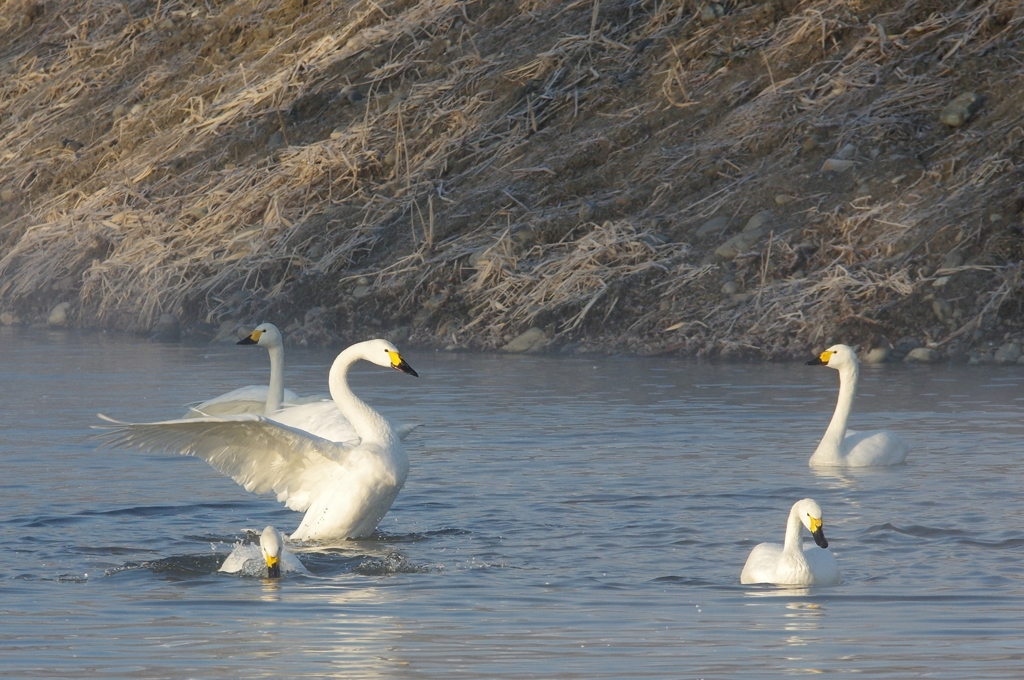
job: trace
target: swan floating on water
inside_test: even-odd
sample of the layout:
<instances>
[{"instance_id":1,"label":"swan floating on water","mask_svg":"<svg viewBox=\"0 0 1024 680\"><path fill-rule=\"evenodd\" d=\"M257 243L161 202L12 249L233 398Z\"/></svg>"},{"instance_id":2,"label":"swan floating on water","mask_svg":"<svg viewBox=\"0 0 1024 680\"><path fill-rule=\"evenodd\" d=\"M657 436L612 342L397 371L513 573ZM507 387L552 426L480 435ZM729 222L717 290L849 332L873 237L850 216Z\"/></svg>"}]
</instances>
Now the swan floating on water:
<instances>
[{"instance_id":1,"label":"swan floating on water","mask_svg":"<svg viewBox=\"0 0 1024 680\"><path fill-rule=\"evenodd\" d=\"M834 414L825 434L810 459L809 465L813 467L859 467L896 465L904 462L910 446L897 435L889 431L847 432L847 425L856 391L859 373L859 362L853 349L846 345L839 344L830 347L806 365L824 365L839 371L840 387L837 405Z\"/></svg>"},{"instance_id":2,"label":"swan floating on water","mask_svg":"<svg viewBox=\"0 0 1024 680\"><path fill-rule=\"evenodd\" d=\"M823 534L822 513L819 505L813 499L803 499L793 505L789 514L784 544L762 543L753 548L741 572L740 580L742 584L769 583L779 585L834 585L841 581L835 556L827 549L828 543ZM802 532L805 527L809 531L818 547L803 548Z\"/></svg>"},{"instance_id":3,"label":"swan floating on water","mask_svg":"<svg viewBox=\"0 0 1024 680\"><path fill-rule=\"evenodd\" d=\"M238 342L237 345L254 345L266 348L269 354L271 370L269 385L251 385L235 389L219 396L202 402L191 407L185 417L210 416L244 413L258 413L268 416L280 410L283 406L318 402L324 398L320 395L302 398L292 391L284 388L283 370L284 360L283 338L278 328L272 323L262 323L247 336Z\"/></svg>"},{"instance_id":4,"label":"swan floating on water","mask_svg":"<svg viewBox=\"0 0 1024 680\"><path fill-rule=\"evenodd\" d=\"M241 543L236 546L219 569L220 572L231 573L243 572L248 575L255 575L266 568L268 578L280 578L283 573L307 572L304 566L284 545L282 535L272 526L267 526L260 535L259 545Z\"/></svg>"},{"instance_id":5,"label":"swan floating on water","mask_svg":"<svg viewBox=\"0 0 1024 680\"><path fill-rule=\"evenodd\" d=\"M107 429L104 435L107 445L122 445L146 451L174 451L203 458L217 470L233 478L248 491L259 493L273 492L290 509L306 513L290 540L317 540L359 538L371 534L391 506L407 478L409 462L398 433L386 419L352 393L346 378L350 367L361 359L418 377L391 342L379 339L354 344L339 354L329 371L329 387L335 406L351 424L359 441L355 446L332 441L305 430L256 414L197 417L151 423L124 423L99 415L116 426Z\"/></svg>"}]
</instances>

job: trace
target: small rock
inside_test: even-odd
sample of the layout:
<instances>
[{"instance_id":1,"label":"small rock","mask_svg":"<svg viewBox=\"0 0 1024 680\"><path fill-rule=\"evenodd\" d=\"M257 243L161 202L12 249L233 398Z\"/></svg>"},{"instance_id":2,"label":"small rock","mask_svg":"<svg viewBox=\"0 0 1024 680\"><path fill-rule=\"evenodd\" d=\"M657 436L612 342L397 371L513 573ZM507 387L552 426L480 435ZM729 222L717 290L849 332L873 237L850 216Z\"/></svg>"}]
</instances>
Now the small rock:
<instances>
[{"instance_id":1,"label":"small rock","mask_svg":"<svg viewBox=\"0 0 1024 680\"><path fill-rule=\"evenodd\" d=\"M718 216L709 220L699 227L696 233L698 237L718 235L726 229L730 223L730 218L726 216Z\"/></svg>"},{"instance_id":2,"label":"small rock","mask_svg":"<svg viewBox=\"0 0 1024 680\"><path fill-rule=\"evenodd\" d=\"M398 153L396 148L393 148L384 155L383 162L387 167L393 167L397 161Z\"/></svg>"},{"instance_id":3,"label":"small rock","mask_svg":"<svg viewBox=\"0 0 1024 680\"><path fill-rule=\"evenodd\" d=\"M721 261L725 261L733 259L740 254L749 251L764 234L763 229L755 229L750 231L744 231L734 236L717 248L714 252L714 256Z\"/></svg>"},{"instance_id":4,"label":"small rock","mask_svg":"<svg viewBox=\"0 0 1024 680\"><path fill-rule=\"evenodd\" d=\"M950 276L942 276L937 278L932 282L932 286L936 288L941 288L948 284L951 278Z\"/></svg>"},{"instance_id":5,"label":"small rock","mask_svg":"<svg viewBox=\"0 0 1024 680\"><path fill-rule=\"evenodd\" d=\"M852 144L848 143L841 148L835 155L834 158L841 160L847 160L851 159L855 156L856 152L856 147Z\"/></svg>"},{"instance_id":6,"label":"small rock","mask_svg":"<svg viewBox=\"0 0 1024 680\"><path fill-rule=\"evenodd\" d=\"M4 202L10 202L14 201L17 195L15 191L8 187L4 187L0 192L0 199Z\"/></svg>"},{"instance_id":7,"label":"small rock","mask_svg":"<svg viewBox=\"0 0 1024 680\"><path fill-rule=\"evenodd\" d=\"M140 103L135 103L130 109L129 113L134 116L140 115L145 109L144 105Z\"/></svg>"},{"instance_id":8,"label":"small rock","mask_svg":"<svg viewBox=\"0 0 1024 680\"><path fill-rule=\"evenodd\" d=\"M580 206L578 214L579 219L584 222L591 222L596 216L598 211L598 207L596 203L592 201L586 201Z\"/></svg>"},{"instance_id":9,"label":"small rock","mask_svg":"<svg viewBox=\"0 0 1024 680\"><path fill-rule=\"evenodd\" d=\"M173 315L169 313L163 313L159 318L157 322L151 330L150 340L164 342L177 342L180 338L181 329L178 319Z\"/></svg>"},{"instance_id":10,"label":"small rock","mask_svg":"<svg viewBox=\"0 0 1024 680\"><path fill-rule=\"evenodd\" d=\"M969 354L968 365L988 365L994 363L994 358L992 352L971 352Z\"/></svg>"},{"instance_id":11,"label":"small rock","mask_svg":"<svg viewBox=\"0 0 1024 680\"><path fill-rule=\"evenodd\" d=\"M62 148L67 148L74 152L80 150L85 145L81 142L68 138L63 138L61 144Z\"/></svg>"},{"instance_id":12,"label":"small rock","mask_svg":"<svg viewBox=\"0 0 1024 680\"><path fill-rule=\"evenodd\" d=\"M849 170L855 166L855 162L851 160L847 160L832 158L828 158L823 164L820 171L823 172L841 172Z\"/></svg>"},{"instance_id":13,"label":"small rock","mask_svg":"<svg viewBox=\"0 0 1024 680\"><path fill-rule=\"evenodd\" d=\"M357 285L364 286L370 285L370 279L366 276L359 276L356 281Z\"/></svg>"},{"instance_id":14,"label":"small rock","mask_svg":"<svg viewBox=\"0 0 1024 680\"><path fill-rule=\"evenodd\" d=\"M166 18L158 24L158 28L162 30L172 30L175 28L175 24L173 20L169 18Z\"/></svg>"},{"instance_id":15,"label":"small rock","mask_svg":"<svg viewBox=\"0 0 1024 680\"><path fill-rule=\"evenodd\" d=\"M338 139L344 136L345 132L343 128L337 127L331 131L330 135L330 139Z\"/></svg>"},{"instance_id":16,"label":"small rock","mask_svg":"<svg viewBox=\"0 0 1024 680\"><path fill-rule=\"evenodd\" d=\"M53 308L47 318L47 325L54 327L63 327L67 325L68 319L68 315L71 305L69 302L62 302Z\"/></svg>"},{"instance_id":17,"label":"small rock","mask_svg":"<svg viewBox=\"0 0 1024 680\"><path fill-rule=\"evenodd\" d=\"M185 215L194 219L199 220L205 217L209 212L207 207L198 206L192 208L185 213Z\"/></svg>"},{"instance_id":18,"label":"small rock","mask_svg":"<svg viewBox=\"0 0 1024 680\"><path fill-rule=\"evenodd\" d=\"M935 315L940 322L945 323L951 319L953 312L953 307L948 301L938 298L932 301L932 309Z\"/></svg>"},{"instance_id":19,"label":"small rock","mask_svg":"<svg viewBox=\"0 0 1024 680\"><path fill-rule=\"evenodd\" d=\"M16 325L20 325L20 318L15 314L11 312L4 312L0 314L0 325L9 326Z\"/></svg>"},{"instance_id":20,"label":"small rock","mask_svg":"<svg viewBox=\"0 0 1024 680\"><path fill-rule=\"evenodd\" d=\"M537 327L533 327L513 339L501 348L501 351L511 353L524 353L535 352L539 350L546 344L548 340L543 330Z\"/></svg>"},{"instance_id":21,"label":"small rock","mask_svg":"<svg viewBox=\"0 0 1024 680\"><path fill-rule=\"evenodd\" d=\"M917 347L910 351L906 356L904 361L910 363L935 363L940 359L941 355L937 350L925 347Z\"/></svg>"},{"instance_id":22,"label":"small rock","mask_svg":"<svg viewBox=\"0 0 1024 680\"><path fill-rule=\"evenodd\" d=\"M341 90L340 94L343 99L343 101L349 104L355 104L363 100L364 98L360 90L354 86L347 86Z\"/></svg>"},{"instance_id":23,"label":"small rock","mask_svg":"<svg viewBox=\"0 0 1024 680\"><path fill-rule=\"evenodd\" d=\"M321 306L316 306L311 308L305 313L303 321L305 326L307 326L318 319L322 314L324 310Z\"/></svg>"},{"instance_id":24,"label":"small rock","mask_svg":"<svg viewBox=\"0 0 1024 680\"><path fill-rule=\"evenodd\" d=\"M775 203L780 206L789 204L797 200L797 198L791 195L785 194L779 194L774 197Z\"/></svg>"},{"instance_id":25,"label":"small rock","mask_svg":"<svg viewBox=\"0 0 1024 680\"><path fill-rule=\"evenodd\" d=\"M725 295L733 295L737 293L739 289L738 284L734 281L726 281L721 288L721 292Z\"/></svg>"},{"instance_id":26,"label":"small rock","mask_svg":"<svg viewBox=\"0 0 1024 680\"><path fill-rule=\"evenodd\" d=\"M801 154L807 154L812 152L818 148L819 144L814 137L807 137L801 145Z\"/></svg>"},{"instance_id":27,"label":"small rock","mask_svg":"<svg viewBox=\"0 0 1024 680\"><path fill-rule=\"evenodd\" d=\"M662 246L670 242L669 237L659 232L646 232L640 236L640 240L652 247L657 247Z\"/></svg>"},{"instance_id":28,"label":"small rock","mask_svg":"<svg viewBox=\"0 0 1024 680\"><path fill-rule=\"evenodd\" d=\"M875 335L867 345L862 350L860 356L860 362L868 364L873 364L884 363L889 357L892 350L892 345L884 335Z\"/></svg>"},{"instance_id":29,"label":"small rock","mask_svg":"<svg viewBox=\"0 0 1024 680\"><path fill-rule=\"evenodd\" d=\"M922 346L922 343L916 338L909 336L904 336L894 345L893 349L899 353L905 355L914 349Z\"/></svg>"},{"instance_id":30,"label":"small rock","mask_svg":"<svg viewBox=\"0 0 1024 680\"><path fill-rule=\"evenodd\" d=\"M960 253L955 251L947 254L943 260L940 269L952 269L962 266L965 260L964 256Z\"/></svg>"},{"instance_id":31,"label":"small rock","mask_svg":"<svg viewBox=\"0 0 1024 680\"><path fill-rule=\"evenodd\" d=\"M268 141L268 148L273 149L279 148L285 145L285 140L284 135L282 131L278 130L271 135Z\"/></svg>"},{"instance_id":32,"label":"small rock","mask_svg":"<svg viewBox=\"0 0 1024 680\"><path fill-rule=\"evenodd\" d=\"M708 3L703 5L700 11L700 19L702 23L710 23L724 15L724 9L719 3Z\"/></svg>"},{"instance_id":33,"label":"small rock","mask_svg":"<svg viewBox=\"0 0 1024 680\"><path fill-rule=\"evenodd\" d=\"M944 107L940 115L940 119L942 123L950 127L957 128L966 123L977 111L983 102L983 98L973 92L966 92L961 94Z\"/></svg>"},{"instance_id":34,"label":"small rock","mask_svg":"<svg viewBox=\"0 0 1024 680\"><path fill-rule=\"evenodd\" d=\"M475 269L479 269L485 266L489 263L490 259L488 255L492 247L488 246L476 250L471 253L468 259L469 266Z\"/></svg>"},{"instance_id":35,"label":"small rock","mask_svg":"<svg viewBox=\"0 0 1024 680\"><path fill-rule=\"evenodd\" d=\"M749 232L760 229L770 223L774 217L774 213L770 210L766 209L754 214L747 222L742 231L745 232Z\"/></svg>"},{"instance_id":36,"label":"small rock","mask_svg":"<svg viewBox=\"0 0 1024 680\"><path fill-rule=\"evenodd\" d=\"M998 213L993 213L989 215L989 221L994 223L1002 220L1002 215Z\"/></svg>"},{"instance_id":37,"label":"small rock","mask_svg":"<svg viewBox=\"0 0 1024 680\"><path fill-rule=\"evenodd\" d=\"M367 285L358 285L354 287L352 292L352 296L357 299L363 298L372 292L372 287Z\"/></svg>"},{"instance_id":38,"label":"small rock","mask_svg":"<svg viewBox=\"0 0 1024 680\"><path fill-rule=\"evenodd\" d=\"M433 311L439 308L443 304L446 299L446 294L440 293L428 298L424 303L424 308L429 311Z\"/></svg>"},{"instance_id":39,"label":"small rock","mask_svg":"<svg viewBox=\"0 0 1024 680\"><path fill-rule=\"evenodd\" d=\"M128 112L127 107L122 104L118 104L113 110L113 117L116 119L124 117Z\"/></svg>"},{"instance_id":40,"label":"small rock","mask_svg":"<svg viewBox=\"0 0 1024 680\"><path fill-rule=\"evenodd\" d=\"M1022 356L1021 344L1015 342L1011 342L1001 345L995 352L993 358L996 364L1008 364L1017 363Z\"/></svg>"},{"instance_id":41,"label":"small rock","mask_svg":"<svg viewBox=\"0 0 1024 680\"><path fill-rule=\"evenodd\" d=\"M396 345L402 345L408 340L411 335L411 329L407 326L400 326L385 334L386 339Z\"/></svg>"}]
</instances>

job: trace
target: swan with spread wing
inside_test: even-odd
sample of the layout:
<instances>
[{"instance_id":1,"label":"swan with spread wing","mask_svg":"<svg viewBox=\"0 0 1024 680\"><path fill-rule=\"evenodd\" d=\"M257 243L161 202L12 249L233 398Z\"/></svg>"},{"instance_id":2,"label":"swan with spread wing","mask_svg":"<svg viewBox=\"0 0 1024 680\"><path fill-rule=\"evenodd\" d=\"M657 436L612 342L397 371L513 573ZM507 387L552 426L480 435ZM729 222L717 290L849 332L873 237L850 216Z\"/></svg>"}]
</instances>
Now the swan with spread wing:
<instances>
[{"instance_id":1,"label":"swan with spread wing","mask_svg":"<svg viewBox=\"0 0 1024 680\"><path fill-rule=\"evenodd\" d=\"M151 423L123 423L100 416L113 424L103 435L108 445L123 446L149 451L171 451L199 457L253 493L273 493L290 509L306 513L290 539L308 541L365 537L371 534L391 506L407 478L409 462L398 432L389 422L352 392L346 379L351 365L362 360L417 376L392 343L379 339L354 344L339 354L329 371L329 387L334 404L352 426L359 441L354 445L332 441L295 426L255 414L206 416Z\"/></svg>"}]
</instances>

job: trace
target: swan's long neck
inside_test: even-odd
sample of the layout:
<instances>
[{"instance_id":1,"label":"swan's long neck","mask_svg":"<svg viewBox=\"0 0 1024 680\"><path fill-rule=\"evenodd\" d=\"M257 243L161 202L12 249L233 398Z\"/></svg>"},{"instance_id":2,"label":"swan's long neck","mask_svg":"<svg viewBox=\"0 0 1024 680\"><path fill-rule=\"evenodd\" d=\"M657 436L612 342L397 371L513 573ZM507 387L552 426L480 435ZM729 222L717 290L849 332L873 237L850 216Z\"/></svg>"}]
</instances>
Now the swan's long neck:
<instances>
[{"instance_id":1,"label":"swan's long neck","mask_svg":"<svg viewBox=\"0 0 1024 680\"><path fill-rule=\"evenodd\" d=\"M271 370L269 386L264 414L269 415L279 410L283 401L284 395L284 383L283 370L284 356L283 345L267 347L269 353Z\"/></svg>"},{"instance_id":2,"label":"swan's long neck","mask_svg":"<svg viewBox=\"0 0 1024 680\"><path fill-rule=\"evenodd\" d=\"M843 443L845 438L847 426L856 391L859 373L859 365L848 365L838 369L840 381L840 386L837 405L830 423L818 447L818 451L829 450L834 452L836 456L841 456L843 452Z\"/></svg>"},{"instance_id":3,"label":"swan's long neck","mask_svg":"<svg viewBox=\"0 0 1024 680\"><path fill-rule=\"evenodd\" d=\"M783 551L786 554L801 554L803 553L801 532L803 528L798 509L794 506L789 514L784 542Z\"/></svg>"},{"instance_id":4,"label":"swan's long neck","mask_svg":"<svg viewBox=\"0 0 1024 680\"><path fill-rule=\"evenodd\" d=\"M396 436L388 421L355 395L349 387L347 379L349 368L363 357L358 345L347 348L338 356L332 366L329 376L329 387L332 398L362 441L386 444L396 440Z\"/></svg>"}]
</instances>

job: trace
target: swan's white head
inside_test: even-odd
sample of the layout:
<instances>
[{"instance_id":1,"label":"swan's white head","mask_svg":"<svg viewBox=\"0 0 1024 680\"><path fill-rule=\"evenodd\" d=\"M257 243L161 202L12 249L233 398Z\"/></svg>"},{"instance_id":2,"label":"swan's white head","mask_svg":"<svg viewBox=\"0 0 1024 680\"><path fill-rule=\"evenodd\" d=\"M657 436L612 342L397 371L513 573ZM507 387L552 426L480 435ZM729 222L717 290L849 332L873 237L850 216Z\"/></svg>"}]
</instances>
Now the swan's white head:
<instances>
[{"instance_id":1,"label":"swan's white head","mask_svg":"<svg viewBox=\"0 0 1024 680\"><path fill-rule=\"evenodd\" d=\"M268 323L262 323L253 330L248 336L237 343L239 345L257 345L265 347L279 347L283 345L283 339L279 330L274 324Z\"/></svg>"},{"instance_id":2,"label":"swan's white head","mask_svg":"<svg viewBox=\"0 0 1024 680\"><path fill-rule=\"evenodd\" d=\"M418 373L402 358L397 348L391 343L382 339L375 339L358 344L361 358L383 367L390 367L418 378Z\"/></svg>"},{"instance_id":3,"label":"swan's white head","mask_svg":"<svg viewBox=\"0 0 1024 680\"><path fill-rule=\"evenodd\" d=\"M793 511L796 512L802 524L808 529L818 546L822 548L828 548L828 543L823 534L822 512L820 507L816 501L808 498L797 502L793 507Z\"/></svg>"},{"instance_id":4,"label":"swan's white head","mask_svg":"<svg viewBox=\"0 0 1024 680\"><path fill-rule=\"evenodd\" d=\"M268 576L271 578L278 578L281 576L280 565L280 559L282 547L282 541L279 532L272 526L267 526L262 532L260 540L260 548L268 569Z\"/></svg>"},{"instance_id":5,"label":"swan's white head","mask_svg":"<svg viewBox=\"0 0 1024 680\"><path fill-rule=\"evenodd\" d=\"M816 358L810 361L806 362L806 365L824 365L832 368L839 369L849 366L858 366L858 360L856 354L852 348L846 345L841 344L837 344L825 350Z\"/></svg>"}]
</instances>

